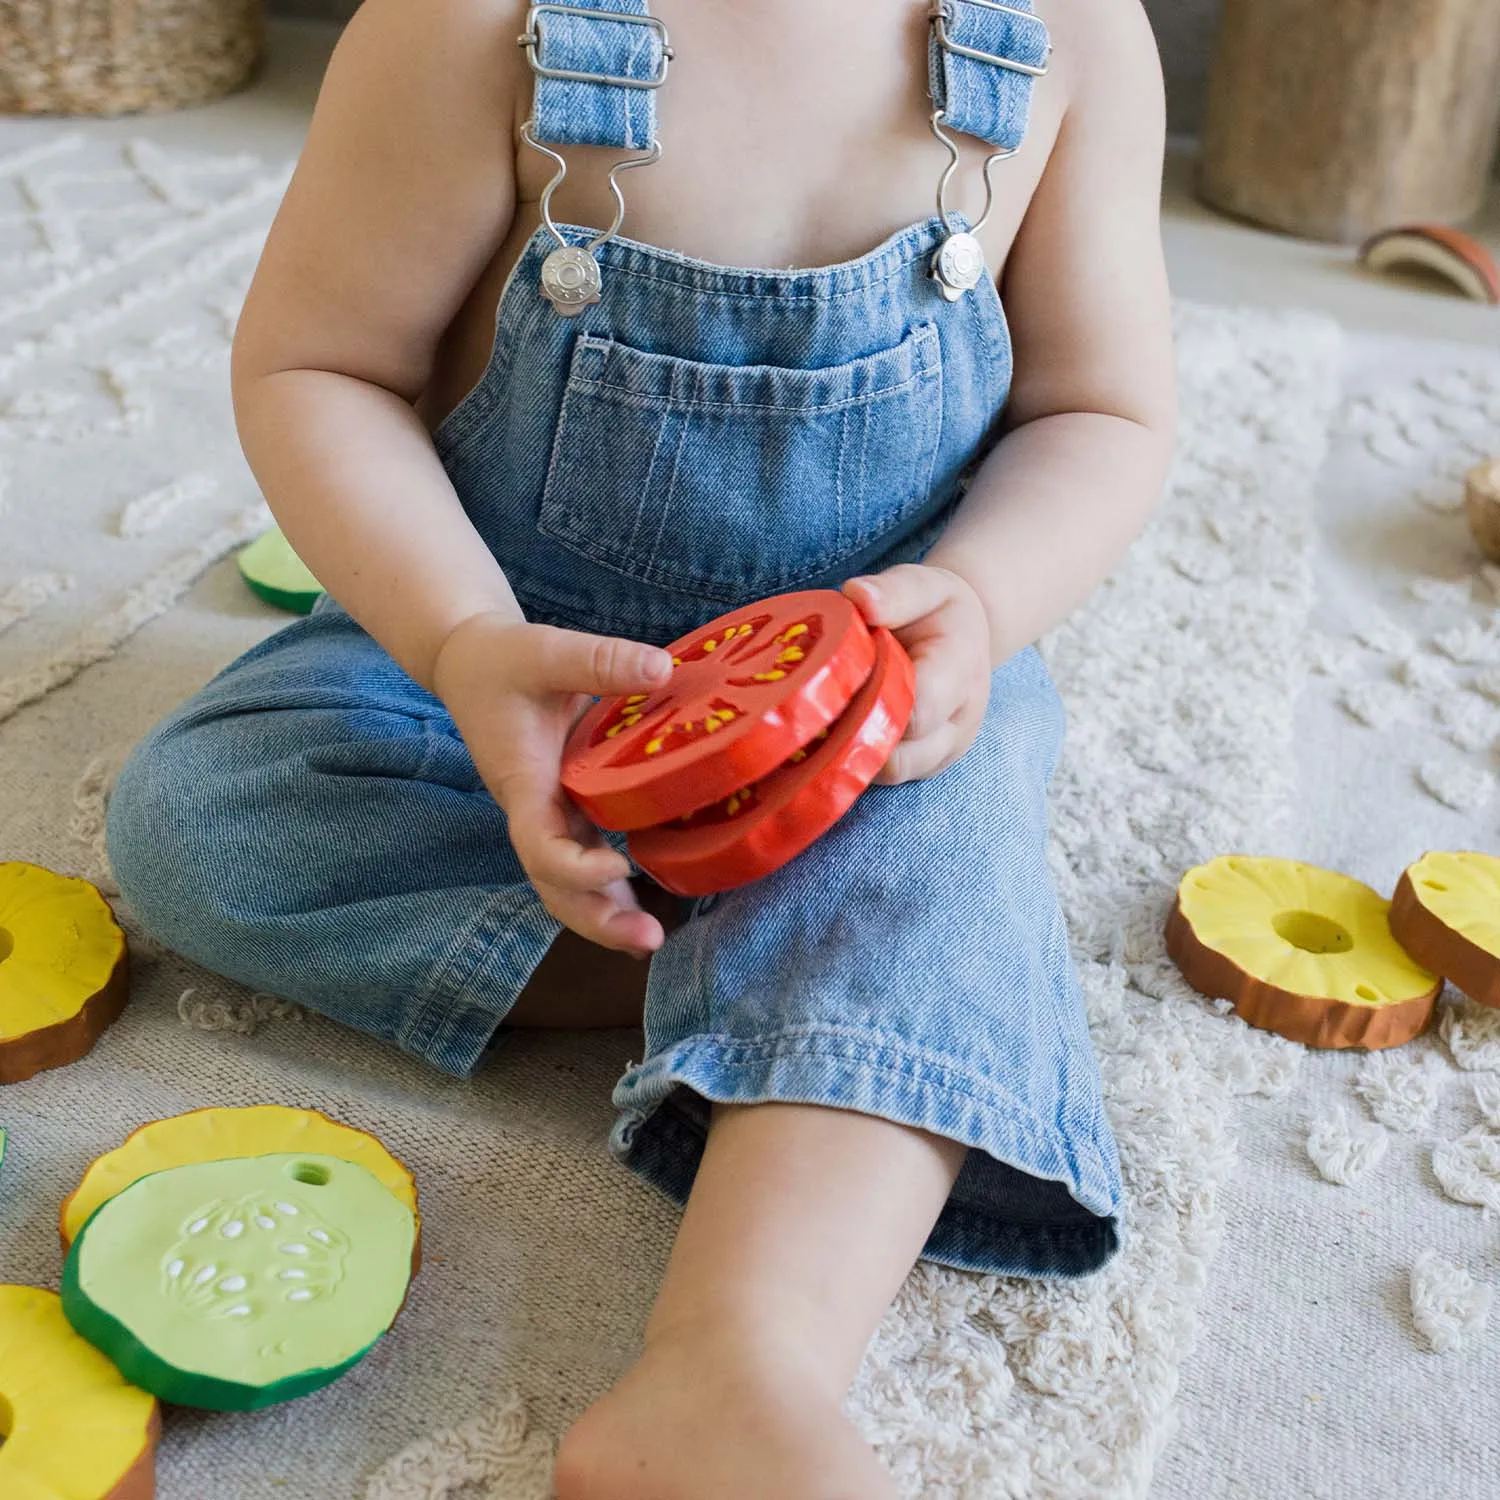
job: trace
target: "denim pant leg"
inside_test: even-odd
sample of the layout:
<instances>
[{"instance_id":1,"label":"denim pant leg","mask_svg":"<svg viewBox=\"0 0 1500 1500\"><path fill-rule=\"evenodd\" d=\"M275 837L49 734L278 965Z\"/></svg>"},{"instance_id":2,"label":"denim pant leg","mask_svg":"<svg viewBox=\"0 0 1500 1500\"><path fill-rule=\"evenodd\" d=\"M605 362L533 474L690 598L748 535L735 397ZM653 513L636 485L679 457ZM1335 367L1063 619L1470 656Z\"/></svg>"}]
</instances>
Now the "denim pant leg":
<instances>
[{"instance_id":1,"label":"denim pant leg","mask_svg":"<svg viewBox=\"0 0 1500 1500\"><path fill-rule=\"evenodd\" d=\"M449 717L346 614L329 606L272 637L236 662L148 736L124 768L109 805L109 850L121 891L148 932L216 973L298 1002L397 1045L460 1077L472 1072L499 1023L560 929L540 902L510 848L504 816L485 790Z\"/></svg>"},{"instance_id":2,"label":"denim pant leg","mask_svg":"<svg viewBox=\"0 0 1500 1500\"><path fill-rule=\"evenodd\" d=\"M1046 787L1060 746L1063 712L1039 656L1027 650L995 674L985 723L969 754L934 779L868 790L846 817L800 857L754 885L703 900L651 965L645 1059L620 1081L612 1148L627 1164L680 1200L689 1192L705 1138L709 1102L806 1102L873 1114L964 1142L970 1155L924 1253L947 1264L1006 1274L1078 1275L1103 1265L1118 1247L1119 1168L1057 898L1048 872Z\"/></svg>"}]
</instances>

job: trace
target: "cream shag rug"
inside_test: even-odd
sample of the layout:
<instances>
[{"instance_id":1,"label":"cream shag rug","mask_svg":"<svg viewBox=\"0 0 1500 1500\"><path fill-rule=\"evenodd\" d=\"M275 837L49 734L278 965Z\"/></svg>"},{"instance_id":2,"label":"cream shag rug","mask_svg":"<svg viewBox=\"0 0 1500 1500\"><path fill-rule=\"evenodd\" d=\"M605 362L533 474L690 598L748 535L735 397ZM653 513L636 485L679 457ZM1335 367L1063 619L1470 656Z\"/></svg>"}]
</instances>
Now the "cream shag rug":
<instances>
[{"instance_id":1,"label":"cream shag rug","mask_svg":"<svg viewBox=\"0 0 1500 1500\"><path fill-rule=\"evenodd\" d=\"M1178 337L1186 416L1168 503L1125 569L1047 647L1072 720L1056 794L1056 868L1074 935L1130 1193L1127 1250L1105 1274L1078 1284L1041 1285L918 1268L874 1343L851 1405L911 1495L937 1500L1142 1496L1161 1447L1222 1222L1220 1193L1234 1165L1234 1096L1287 1090L1301 1054L1175 993L1159 936L1172 887L1185 866L1227 849L1265 845L1291 796L1294 710L1310 601L1311 498L1338 392L1339 332L1322 319L1180 307ZM169 1414L160 1458L160 1500L327 1497L545 1496L552 1438L628 1361L672 1237L674 1212L605 1158L609 1090L634 1036L518 1038L474 1083L456 1083L268 997L256 997L139 944L133 1007L88 1059L0 1094L13 1149L0 1178L0 1277L56 1285L55 1208L88 1162L142 1121L204 1104L310 1103L380 1135L418 1174L429 1255L400 1325L355 1372L320 1395L255 1415ZM286 175L252 159L194 156L44 129L0 135L0 853L107 880L99 837L109 776L136 736L220 665L277 624L217 561L266 520L234 443L224 386L227 343L254 254Z\"/></svg>"},{"instance_id":2,"label":"cream shag rug","mask_svg":"<svg viewBox=\"0 0 1500 1500\"><path fill-rule=\"evenodd\" d=\"M1466 1004L1451 990L1432 1032L1388 1054L1308 1054L1295 1087L1280 1099L1255 1101L1239 1116L1240 1162L1226 1200L1228 1234L1204 1303L1205 1340L1185 1368L1178 1437L1159 1465L1155 1494L1175 1500L1239 1500L1243 1495L1335 1500L1428 1496L1459 1500L1500 1495L1500 1447L1493 1396L1500 1379L1500 1320L1492 1310L1500 1278L1500 1012ZM1345 395L1320 489L1318 587L1309 652L1314 671L1298 710L1300 782L1293 826L1275 849L1347 872L1389 895L1405 866L1428 849L1500 851L1500 573L1474 549L1463 513L1463 473L1500 450L1500 355L1481 348L1364 334L1347 340Z\"/></svg>"}]
</instances>

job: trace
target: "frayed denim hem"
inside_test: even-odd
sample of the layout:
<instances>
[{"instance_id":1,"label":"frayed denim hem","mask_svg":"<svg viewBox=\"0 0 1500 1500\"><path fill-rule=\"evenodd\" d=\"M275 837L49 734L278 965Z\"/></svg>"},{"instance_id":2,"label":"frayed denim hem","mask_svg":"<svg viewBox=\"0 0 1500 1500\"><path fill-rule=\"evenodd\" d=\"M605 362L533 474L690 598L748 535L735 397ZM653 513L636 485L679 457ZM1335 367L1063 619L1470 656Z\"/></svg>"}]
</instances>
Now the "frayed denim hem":
<instances>
[{"instance_id":1,"label":"frayed denim hem","mask_svg":"<svg viewBox=\"0 0 1500 1500\"><path fill-rule=\"evenodd\" d=\"M1104 1266L1120 1249L1119 1183L1093 1142L1064 1139L999 1090L881 1037L825 1036L803 1028L752 1042L695 1036L626 1074L613 1098L621 1112L611 1136L610 1149L626 1166L681 1204L687 1199L706 1141L711 1103L803 1103L867 1113L959 1141L972 1149L923 1252L924 1259L981 1273L1040 1277L1081 1277Z\"/></svg>"}]
</instances>

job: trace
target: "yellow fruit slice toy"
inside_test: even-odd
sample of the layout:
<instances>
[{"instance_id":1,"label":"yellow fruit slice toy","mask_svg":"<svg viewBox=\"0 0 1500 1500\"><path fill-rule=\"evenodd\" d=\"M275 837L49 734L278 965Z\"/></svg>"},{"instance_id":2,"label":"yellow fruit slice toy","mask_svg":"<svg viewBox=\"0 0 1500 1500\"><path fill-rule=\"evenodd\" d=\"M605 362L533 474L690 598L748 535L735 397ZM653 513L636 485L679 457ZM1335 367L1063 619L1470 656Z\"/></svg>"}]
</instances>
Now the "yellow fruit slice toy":
<instances>
[{"instance_id":1,"label":"yellow fruit slice toy","mask_svg":"<svg viewBox=\"0 0 1500 1500\"><path fill-rule=\"evenodd\" d=\"M1485 853L1469 852L1427 853L1404 872L1394 897L1390 919L1392 932L1416 959L1444 977L1472 999L1488 1006L1500 1006L1500 859Z\"/></svg>"},{"instance_id":2,"label":"yellow fruit slice toy","mask_svg":"<svg viewBox=\"0 0 1500 1500\"><path fill-rule=\"evenodd\" d=\"M122 1145L91 1163L77 1189L63 1202L60 1215L60 1232L65 1253L95 1210L147 1175L190 1164L289 1153L335 1156L364 1167L416 1216L418 1238L413 1257L413 1275L420 1260L420 1219L413 1175L375 1137L331 1119L316 1110L266 1105L241 1108L207 1108L148 1123L129 1136Z\"/></svg>"},{"instance_id":3,"label":"yellow fruit slice toy","mask_svg":"<svg viewBox=\"0 0 1500 1500\"><path fill-rule=\"evenodd\" d=\"M25 862L0 862L0 1084L23 1081L41 1070L66 1065L84 1056L123 1009L128 993L126 939L100 892L85 880L65 877Z\"/></svg>"},{"instance_id":4,"label":"yellow fruit slice toy","mask_svg":"<svg viewBox=\"0 0 1500 1500\"><path fill-rule=\"evenodd\" d=\"M0 1285L0 1466L0 1495L7 1500L150 1500L155 1493L154 1462L159 1423L157 1400L127 1383L113 1364L69 1327L56 1294L27 1286Z\"/></svg>"},{"instance_id":5,"label":"yellow fruit slice toy","mask_svg":"<svg viewBox=\"0 0 1500 1500\"><path fill-rule=\"evenodd\" d=\"M1167 948L1189 983L1203 994L1233 1001L1235 1012L1250 1024L1314 1047L1387 1048L1409 1041L1428 1025L1443 981L1419 966L1393 937L1388 920L1390 904L1371 888L1349 877L1297 861L1231 855L1194 868L1183 878L1167 930Z\"/></svg>"}]
</instances>

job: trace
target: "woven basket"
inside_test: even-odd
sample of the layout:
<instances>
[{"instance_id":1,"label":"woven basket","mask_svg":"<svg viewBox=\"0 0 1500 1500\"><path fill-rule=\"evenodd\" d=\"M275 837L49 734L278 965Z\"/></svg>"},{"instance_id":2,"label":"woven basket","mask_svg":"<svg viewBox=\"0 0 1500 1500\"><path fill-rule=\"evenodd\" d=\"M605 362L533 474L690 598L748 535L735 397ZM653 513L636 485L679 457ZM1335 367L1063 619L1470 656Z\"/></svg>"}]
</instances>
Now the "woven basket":
<instances>
[{"instance_id":1,"label":"woven basket","mask_svg":"<svg viewBox=\"0 0 1500 1500\"><path fill-rule=\"evenodd\" d=\"M165 110L200 103L228 92L248 79L262 53L265 28L264 0L0 0L0 113L103 115Z\"/></svg>"}]
</instances>

